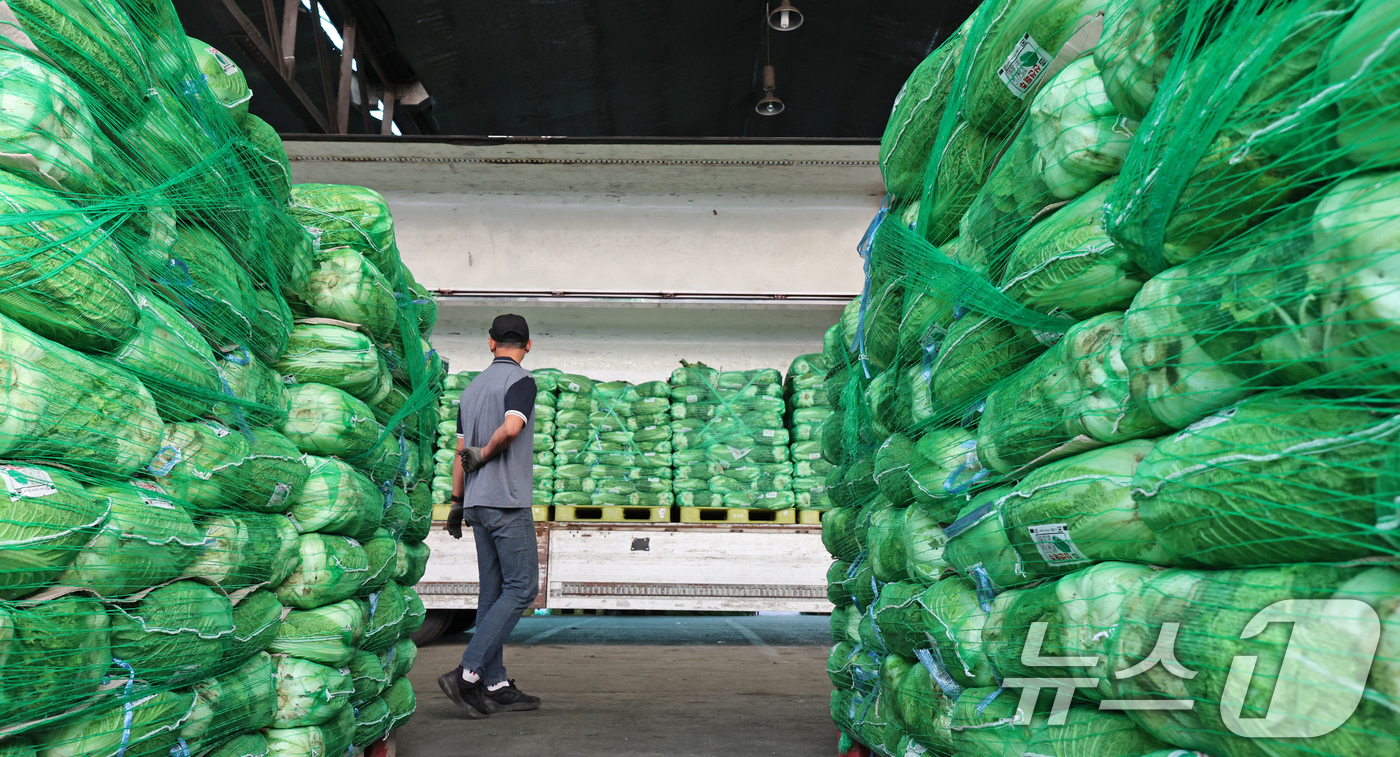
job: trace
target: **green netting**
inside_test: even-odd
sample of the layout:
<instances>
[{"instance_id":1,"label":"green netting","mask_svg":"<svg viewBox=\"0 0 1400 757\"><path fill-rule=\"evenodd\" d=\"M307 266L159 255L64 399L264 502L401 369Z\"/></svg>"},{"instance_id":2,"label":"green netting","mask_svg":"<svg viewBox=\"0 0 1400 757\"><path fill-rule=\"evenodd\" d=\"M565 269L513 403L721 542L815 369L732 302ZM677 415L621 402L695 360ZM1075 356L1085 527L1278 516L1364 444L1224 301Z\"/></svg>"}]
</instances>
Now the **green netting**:
<instances>
[{"instance_id":1,"label":"green netting","mask_svg":"<svg viewBox=\"0 0 1400 757\"><path fill-rule=\"evenodd\" d=\"M393 714L382 698L376 698L354 708L355 731L351 743L357 748L362 748L381 738L387 733L393 722Z\"/></svg>"},{"instance_id":2,"label":"green netting","mask_svg":"<svg viewBox=\"0 0 1400 757\"><path fill-rule=\"evenodd\" d=\"M275 674L277 706L271 726L275 728L292 728L324 724L351 706L349 700L354 688L347 669L335 669L313 662L292 657L278 658Z\"/></svg>"},{"instance_id":3,"label":"green netting","mask_svg":"<svg viewBox=\"0 0 1400 757\"><path fill-rule=\"evenodd\" d=\"M264 589L245 594L234 605L232 614L234 630L224 658L225 664L240 661L267 649L277 635L282 621L285 609L273 592Z\"/></svg>"},{"instance_id":4,"label":"green netting","mask_svg":"<svg viewBox=\"0 0 1400 757\"><path fill-rule=\"evenodd\" d=\"M0 720L8 724L40 720L56 715L94 695L112 664L110 618L98 600L76 592L28 607L6 604L0 611L0 623L6 631L0 645L3 662L0 678Z\"/></svg>"},{"instance_id":5,"label":"green netting","mask_svg":"<svg viewBox=\"0 0 1400 757\"><path fill-rule=\"evenodd\" d=\"M435 303L399 259L388 207L371 189L290 184L290 163L276 131L247 111L252 94L242 73L221 51L187 36L166 0L25 0L9 4L0 23L0 474L11 507L0 518L0 729L5 745L30 754L244 757L348 745L347 714L297 716L295 703L315 700L313 664L333 669L347 663L372 625L372 652L395 647L422 619L422 604L407 586L422 575L431 505L429 486L442 363L425 340L436 318ZM265 650L304 690L285 697L272 689L273 662Z\"/></svg>"},{"instance_id":6,"label":"green netting","mask_svg":"<svg viewBox=\"0 0 1400 757\"><path fill-rule=\"evenodd\" d=\"M294 610L284 616L275 636L268 648L269 653L284 654L333 666L345 665L352 659L364 635L366 620L363 605L353 600L345 600L308 610Z\"/></svg>"},{"instance_id":7,"label":"green netting","mask_svg":"<svg viewBox=\"0 0 1400 757\"><path fill-rule=\"evenodd\" d=\"M37 744L39 753L54 757L95 757L119 753L136 757L161 757L177 746L181 728L192 719L198 696L190 689L171 691L158 689L145 684L128 683L122 690L120 698L109 698L84 710L80 718L52 727L35 730L30 737Z\"/></svg>"},{"instance_id":8,"label":"green netting","mask_svg":"<svg viewBox=\"0 0 1400 757\"><path fill-rule=\"evenodd\" d=\"M273 725L281 697L278 677L282 668L293 658L280 658L276 661L264 652L250 657L244 664L229 672L203 681L193 687L198 697L189 717L180 729L180 737L192 753L202 753L233 735Z\"/></svg>"},{"instance_id":9,"label":"green netting","mask_svg":"<svg viewBox=\"0 0 1400 757\"><path fill-rule=\"evenodd\" d=\"M351 708L343 706L333 718L321 724L287 728L272 728L264 732L269 744L269 755L294 755L298 757L317 757L321 755L349 754L354 731L355 721Z\"/></svg>"},{"instance_id":10,"label":"green netting","mask_svg":"<svg viewBox=\"0 0 1400 757\"><path fill-rule=\"evenodd\" d=\"M191 580L181 580L156 588L129 602L111 605L112 623L112 655L129 666L137 677L154 684L189 684L204 678L217 667L233 634L232 606L228 598L214 589Z\"/></svg>"},{"instance_id":11,"label":"green netting","mask_svg":"<svg viewBox=\"0 0 1400 757\"><path fill-rule=\"evenodd\" d=\"M859 643L920 660L893 683L895 710L906 739L941 754L1168 754L1173 746L1219 757L1383 754L1395 749L1395 650L1388 639L1395 604L1400 444L1396 383L1399 160L1393 126L1400 111L1400 9L1378 0L989 0L911 76L891 118L881 152L890 198L861 245L868 281L826 339L826 391L836 409L819 434L836 503L823 541L841 561L829 574L830 594L862 612ZM859 691L839 694L832 715L847 732L886 752L891 719ZM1019 718L1020 677L1082 677L1064 724L1050 724L1049 691ZM903 574L892 567L894 534L901 536ZM922 158L924 186L911 192L908 178ZM903 310L894 318L883 302L898 288ZM913 604L906 582L926 587Z\"/></svg>"},{"instance_id":12,"label":"green netting","mask_svg":"<svg viewBox=\"0 0 1400 757\"><path fill-rule=\"evenodd\" d=\"M300 324L293 329L281 357L272 367L291 383L320 383L341 389L372 405L380 403L393 387L387 366L368 334L329 324Z\"/></svg>"},{"instance_id":13,"label":"green netting","mask_svg":"<svg viewBox=\"0 0 1400 757\"><path fill-rule=\"evenodd\" d=\"M186 569L186 573L218 586L227 592L234 592L251 587L276 586L301 565L299 535L295 525L284 516L241 513L211 516L199 522L203 537L199 552Z\"/></svg>"},{"instance_id":14,"label":"green netting","mask_svg":"<svg viewBox=\"0 0 1400 757\"><path fill-rule=\"evenodd\" d=\"M162 495L156 486L142 482L144 486L132 484L116 484L88 489L93 495L107 498L109 505L106 522L54 581L60 585L88 588L104 597L119 597L174 580L196 559L197 550L205 545L207 535L199 530L185 510Z\"/></svg>"}]
</instances>

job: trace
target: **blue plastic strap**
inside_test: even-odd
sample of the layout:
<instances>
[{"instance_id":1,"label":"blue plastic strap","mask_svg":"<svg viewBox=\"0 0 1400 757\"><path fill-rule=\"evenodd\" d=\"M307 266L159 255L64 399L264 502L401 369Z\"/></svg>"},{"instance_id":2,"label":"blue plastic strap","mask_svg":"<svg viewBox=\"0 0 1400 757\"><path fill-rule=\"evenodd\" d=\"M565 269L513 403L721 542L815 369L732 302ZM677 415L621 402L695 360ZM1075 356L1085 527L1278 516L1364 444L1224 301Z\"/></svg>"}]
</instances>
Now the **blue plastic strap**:
<instances>
[{"instance_id":1,"label":"blue plastic strap","mask_svg":"<svg viewBox=\"0 0 1400 757\"><path fill-rule=\"evenodd\" d=\"M866 256L863 260L863 270L864 280L858 313L856 333L852 347L855 351L866 380L872 379L864 351L865 343L864 333L865 317L870 296L871 284L870 257Z\"/></svg>"},{"instance_id":2,"label":"blue plastic strap","mask_svg":"<svg viewBox=\"0 0 1400 757\"><path fill-rule=\"evenodd\" d=\"M985 411L986 402L984 398L971 406L964 415L959 424L963 428L971 428L975 426L982 413Z\"/></svg>"},{"instance_id":3,"label":"blue plastic strap","mask_svg":"<svg viewBox=\"0 0 1400 757\"><path fill-rule=\"evenodd\" d=\"M981 715L986 708L1004 691L1004 686L998 686L997 689L980 701L975 711L977 715Z\"/></svg>"},{"instance_id":4,"label":"blue plastic strap","mask_svg":"<svg viewBox=\"0 0 1400 757\"><path fill-rule=\"evenodd\" d=\"M871 262L870 253L873 246L873 241L878 229L888 215L889 209L889 199L887 195L856 248L863 261L864 283L858 315L856 334L853 346L860 361L865 378L871 379L870 370L864 355L864 334L865 316L870 298L871 284Z\"/></svg>"},{"instance_id":5,"label":"blue plastic strap","mask_svg":"<svg viewBox=\"0 0 1400 757\"><path fill-rule=\"evenodd\" d=\"M851 563L846 572L846 576L848 580L854 577L859 571L859 569L867 557L867 550L863 550L858 554L855 560ZM854 605L858 604L854 592L850 596Z\"/></svg>"},{"instance_id":6,"label":"blue plastic strap","mask_svg":"<svg viewBox=\"0 0 1400 757\"><path fill-rule=\"evenodd\" d=\"M869 618L871 624L872 630L879 645L882 650L888 651L888 646L884 640L876 621L875 610L876 602L873 600L867 608L866 614Z\"/></svg>"},{"instance_id":7,"label":"blue plastic strap","mask_svg":"<svg viewBox=\"0 0 1400 757\"><path fill-rule=\"evenodd\" d=\"M233 402L228 404L234 417L235 424L239 430L251 443L253 439L252 429L248 423L242 408L237 402ZM232 390L230 385L221 374L219 379L222 390L225 395L235 400L238 399Z\"/></svg>"},{"instance_id":8,"label":"blue plastic strap","mask_svg":"<svg viewBox=\"0 0 1400 757\"><path fill-rule=\"evenodd\" d=\"M369 619L372 621L377 610L377 606L381 592L374 592L369 595L368 599L369 607L370 605Z\"/></svg>"},{"instance_id":9,"label":"blue plastic strap","mask_svg":"<svg viewBox=\"0 0 1400 757\"><path fill-rule=\"evenodd\" d=\"M399 463L397 467L397 477L401 480L405 479L407 470L407 445L405 439L403 426L401 424L398 429Z\"/></svg>"},{"instance_id":10,"label":"blue plastic strap","mask_svg":"<svg viewBox=\"0 0 1400 757\"><path fill-rule=\"evenodd\" d=\"M867 557L868 551L864 549L862 549L850 564L846 572L846 576L848 579L854 577Z\"/></svg>"},{"instance_id":11,"label":"blue plastic strap","mask_svg":"<svg viewBox=\"0 0 1400 757\"><path fill-rule=\"evenodd\" d=\"M890 207L890 197L886 195L880 207L868 226L857 246L857 254L866 259L873 246L874 239L879 227L889 213Z\"/></svg>"},{"instance_id":12,"label":"blue plastic strap","mask_svg":"<svg viewBox=\"0 0 1400 757\"><path fill-rule=\"evenodd\" d=\"M246 348L242 346L238 346L233 350L223 354L223 358L229 362L245 366L250 364L252 360Z\"/></svg>"},{"instance_id":13,"label":"blue plastic strap","mask_svg":"<svg viewBox=\"0 0 1400 757\"><path fill-rule=\"evenodd\" d=\"M995 501L989 501L961 517L957 518L944 532L947 539L951 540L974 527L984 519L994 509Z\"/></svg>"},{"instance_id":14,"label":"blue plastic strap","mask_svg":"<svg viewBox=\"0 0 1400 757\"><path fill-rule=\"evenodd\" d=\"M963 691L963 687L954 680L948 672L942 661L940 650L935 649L914 649L915 656L929 672L935 682L949 699L956 700Z\"/></svg>"},{"instance_id":15,"label":"blue plastic strap","mask_svg":"<svg viewBox=\"0 0 1400 757\"><path fill-rule=\"evenodd\" d=\"M867 685L873 682L878 683L878 672L873 674L858 666L852 666L852 679L857 685L857 689L864 689ZM861 643L853 650L852 659L858 654L863 654L867 656L877 664L877 671L880 658L878 655L866 648Z\"/></svg>"},{"instance_id":16,"label":"blue plastic strap","mask_svg":"<svg viewBox=\"0 0 1400 757\"><path fill-rule=\"evenodd\" d=\"M976 592L979 605L983 611L990 612L992 608L992 602L996 595L996 588L983 564L979 563L969 568L969 572L977 587Z\"/></svg>"},{"instance_id":17,"label":"blue plastic strap","mask_svg":"<svg viewBox=\"0 0 1400 757\"><path fill-rule=\"evenodd\" d=\"M178 286L189 287L194 287L194 281L190 275L188 265L182 260L178 258L170 258L167 262L167 267L175 271L180 274L180 278L173 283Z\"/></svg>"},{"instance_id":18,"label":"blue plastic strap","mask_svg":"<svg viewBox=\"0 0 1400 757\"><path fill-rule=\"evenodd\" d=\"M177 739L176 743L169 751L170 757L190 757L190 752L186 740L182 737Z\"/></svg>"},{"instance_id":19,"label":"blue plastic strap","mask_svg":"<svg viewBox=\"0 0 1400 757\"><path fill-rule=\"evenodd\" d=\"M131 700L130 694L136 678L134 668L128 663L118 658L113 658L113 664L121 668L127 672L128 678L123 688L123 721L121 741L114 757L123 757L130 741L134 715L134 704ZM104 683L109 679L105 676Z\"/></svg>"},{"instance_id":20,"label":"blue plastic strap","mask_svg":"<svg viewBox=\"0 0 1400 757\"><path fill-rule=\"evenodd\" d=\"M933 369L937 359L941 345L937 342L930 341L931 342L922 345L923 349L920 364L920 375L926 382L932 379Z\"/></svg>"},{"instance_id":21,"label":"blue plastic strap","mask_svg":"<svg viewBox=\"0 0 1400 757\"><path fill-rule=\"evenodd\" d=\"M948 476L943 483L943 488L950 494L956 495L964 493L990 474L990 469L983 468L971 476L963 483L957 482L967 468L977 461L976 454L977 443L974 439L962 443L961 447L965 452L963 460Z\"/></svg>"}]
</instances>

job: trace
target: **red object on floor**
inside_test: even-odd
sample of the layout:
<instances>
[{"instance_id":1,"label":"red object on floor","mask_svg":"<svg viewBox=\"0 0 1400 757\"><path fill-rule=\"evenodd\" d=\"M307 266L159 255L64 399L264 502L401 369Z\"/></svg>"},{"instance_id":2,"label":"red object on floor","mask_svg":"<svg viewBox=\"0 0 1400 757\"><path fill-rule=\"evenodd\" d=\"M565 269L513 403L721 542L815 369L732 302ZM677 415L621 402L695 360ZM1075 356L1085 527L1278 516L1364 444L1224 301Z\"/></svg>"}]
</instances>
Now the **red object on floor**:
<instances>
[{"instance_id":1,"label":"red object on floor","mask_svg":"<svg viewBox=\"0 0 1400 757\"><path fill-rule=\"evenodd\" d=\"M844 738L838 739L838 752L837 757L873 757L872 751L862 744L849 737L849 735L844 735ZM840 742L849 740L852 745L848 751L841 751Z\"/></svg>"},{"instance_id":2,"label":"red object on floor","mask_svg":"<svg viewBox=\"0 0 1400 757\"><path fill-rule=\"evenodd\" d=\"M364 757L395 757L396 749L396 744L392 734L374 743L364 749Z\"/></svg>"}]
</instances>

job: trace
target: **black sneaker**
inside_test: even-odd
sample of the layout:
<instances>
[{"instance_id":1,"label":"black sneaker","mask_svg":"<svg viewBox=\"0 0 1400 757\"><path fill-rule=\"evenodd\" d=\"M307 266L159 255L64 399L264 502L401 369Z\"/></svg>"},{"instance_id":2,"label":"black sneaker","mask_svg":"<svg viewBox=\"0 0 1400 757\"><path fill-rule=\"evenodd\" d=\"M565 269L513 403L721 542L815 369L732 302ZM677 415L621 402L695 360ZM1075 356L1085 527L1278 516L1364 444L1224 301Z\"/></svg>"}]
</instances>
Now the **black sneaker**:
<instances>
[{"instance_id":1,"label":"black sneaker","mask_svg":"<svg viewBox=\"0 0 1400 757\"><path fill-rule=\"evenodd\" d=\"M540 706L541 698L523 693L515 684L513 679L508 681L506 686L493 691L482 687L489 712L534 710Z\"/></svg>"},{"instance_id":2,"label":"black sneaker","mask_svg":"<svg viewBox=\"0 0 1400 757\"><path fill-rule=\"evenodd\" d=\"M475 719L487 718L490 714L489 703L485 696L484 686L480 681L473 683L463 680L464 669L459 665L450 672L439 676L438 682L444 694L462 709L468 717Z\"/></svg>"}]
</instances>

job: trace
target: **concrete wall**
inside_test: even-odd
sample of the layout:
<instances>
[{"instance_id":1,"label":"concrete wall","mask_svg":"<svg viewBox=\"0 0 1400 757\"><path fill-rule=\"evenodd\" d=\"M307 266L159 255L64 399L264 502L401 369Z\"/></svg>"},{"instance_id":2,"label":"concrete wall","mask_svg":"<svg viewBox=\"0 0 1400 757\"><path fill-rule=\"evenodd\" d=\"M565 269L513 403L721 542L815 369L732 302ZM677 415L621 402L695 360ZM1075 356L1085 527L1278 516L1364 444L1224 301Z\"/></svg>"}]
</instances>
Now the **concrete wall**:
<instances>
[{"instance_id":1,"label":"concrete wall","mask_svg":"<svg viewBox=\"0 0 1400 757\"><path fill-rule=\"evenodd\" d=\"M482 369L491 359L485 345L487 329L493 316L506 311L522 314L530 324L534 346L525 367L554 367L604 380L626 380L636 382L666 378L681 360L700 361L717 368L744 370L771 366L784 370L798 354L821 352L823 332L839 317L839 310L828 308L739 309L592 306L564 307L527 303L444 306L432 343L454 371Z\"/></svg>"},{"instance_id":2,"label":"concrete wall","mask_svg":"<svg viewBox=\"0 0 1400 757\"><path fill-rule=\"evenodd\" d=\"M535 143L474 144L320 141L288 141L295 182L358 183L382 191L394 212L400 254L422 284L445 293L434 344L456 370L478 369L485 363L484 334L492 315L516 311L529 319L538 344L530 362L608 379L649 380L666 376L682 357L725 368L784 367L796 355L819 350L823 331L838 319L841 306L862 288L861 262L854 249L884 195L872 145L678 145Z\"/></svg>"}]
</instances>

